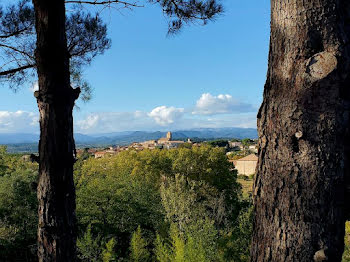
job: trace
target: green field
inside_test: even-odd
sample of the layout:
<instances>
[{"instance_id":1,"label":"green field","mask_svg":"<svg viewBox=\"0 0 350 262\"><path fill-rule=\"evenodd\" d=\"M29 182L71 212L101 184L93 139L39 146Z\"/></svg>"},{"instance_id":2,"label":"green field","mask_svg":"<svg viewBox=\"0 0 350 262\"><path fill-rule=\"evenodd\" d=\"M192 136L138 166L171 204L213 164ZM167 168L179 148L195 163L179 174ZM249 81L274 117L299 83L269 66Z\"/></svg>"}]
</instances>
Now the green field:
<instances>
[{"instance_id":1,"label":"green field","mask_svg":"<svg viewBox=\"0 0 350 262\"><path fill-rule=\"evenodd\" d=\"M238 182L242 185L242 189L243 197L245 197L245 198L252 194L253 183L254 181L253 179L249 179L247 180L239 178L238 180L237 178L237 182Z\"/></svg>"}]
</instances>

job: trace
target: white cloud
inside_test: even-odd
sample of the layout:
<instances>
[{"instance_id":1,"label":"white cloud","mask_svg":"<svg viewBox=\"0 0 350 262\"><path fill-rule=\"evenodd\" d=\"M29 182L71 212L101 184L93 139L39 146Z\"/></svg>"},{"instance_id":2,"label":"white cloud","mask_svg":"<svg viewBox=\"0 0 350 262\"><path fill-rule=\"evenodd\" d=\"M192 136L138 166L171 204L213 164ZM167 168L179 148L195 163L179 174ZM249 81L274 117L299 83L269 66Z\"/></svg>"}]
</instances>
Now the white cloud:
<instances>
[{"instance_id":1,"label":"white cloud","mask_svg":"<svg viewBox=\"0 0 350 262\"><path fill-rule=\"evenodd\" d=\"M250 104L242 102L234 98L230 95L226 94L225 95L221 94L217 96L214 96L209 93L205 93L201 95L200 100L197 100L195 108L192 114L201 115L229 114L235 113L252 112L256 111L256 108Z\"/></svg>"},{"instance_id":2,"label":"white cloud","mask_svg":"<svg viewBox=\"0 0 350 262\"><path fill-rule=\"evenodd\" d=\"M153 109L148 115L156 121L159 125L164 126L171 124L183 117L184 113L184 108L179 108L171 107L161 106Z\"/></svg>"},{"instance_id":3,"label":"white cloud","mask_svg":"<svg viewBox=\"0 0 350 262\"><path fill-rule=\"evenodd\" d=\"M0 132L3 133L10 133L21 132L26 133L37 132L39 129L39 118L37 113L22 111L18 110L20 111L13 112L7 111L0 111Z\"/></svg>"},{"instance_id":4,"label":"white cloud","mask_svg":"<svg viewBox=\"0 0 350 262\"><path fill-rule=\"evenodd\" d=\"M78 122L78 126L79 126L81 130L87 130L92 128L96 128L97 127L100 120L100 116L96 114L90 114L92 115L88 115L85 120L82 120Z\"/></svg>"},{"instance_id":5,"label":"white cloud","mask_svg":"<svg viewBox=\"0 0 350 262\"><path fill-rule=\"evenodd\" d=\"M87 116L83 119L76 122L75 129L76 132L89 133L104 133L122 131L145 130L149 129L151 125L152 119L149 118L145 112L137 111L135 112L108 112L92 113Z\"/></svg>"}]
</instances>

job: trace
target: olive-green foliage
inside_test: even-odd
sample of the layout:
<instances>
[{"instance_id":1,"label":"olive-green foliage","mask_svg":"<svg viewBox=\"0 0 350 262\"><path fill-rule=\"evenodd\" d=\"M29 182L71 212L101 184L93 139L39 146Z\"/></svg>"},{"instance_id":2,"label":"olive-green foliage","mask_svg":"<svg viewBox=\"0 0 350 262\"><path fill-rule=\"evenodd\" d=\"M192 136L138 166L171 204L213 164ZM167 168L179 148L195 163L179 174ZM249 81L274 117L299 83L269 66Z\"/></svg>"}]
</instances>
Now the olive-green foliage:
<instances>
[{"instance_id":1,"label":"olive-green foliage","mask_svg":"<svg viewBox=\"0 0 350 262\"><path fill-rule=\"evenodd\" d=\"M249 147L247 146L251 145L254 141L248 138L244 138L246 139L242 139L242 141L241 141L243 145L244 146Z\"/></svg>"},{"instance_id":2,"label":"olive-green foliage","mask_svg":"<svg viewBox=\"0 0 350 262\"><path fill-rule=\"evenodd\" d=\"M156 259L160 262L173 262L171 261L172 257L172 250L171 243L169 243L162 238L158 233L156 236L156 238L154 244L155 244L154 253Z\"/></svg>"},{"instance_id":3,"label":"olive-green foliage","mask_svg":"<svg viewBox=\"0 0 350 262\"><path fill-rule=\"evenodd\" d=\"M166 218L170 225L170 237L158 235L155 243L156 247L155 252L156 256L159 261L245 261L249 260L249 250L251 234L251 212L245 211L249 209L249 202L244 202L245 209L242 209L240 216L232 223L228 220L231 210L227 208L227 204L222 194L216 189L201 181L194 181L176 174L175 178L168 178L163 180L160 190L163 206L166 212Z\"/></svg>"},{"instance_id":4,"label":"olive-green foliage","mask_svg":"<svg viewBox=\"0 0 350 262\"><path fill-rule=\"evenodd\" d=\"M177 220L189 221L211 219L217 228L224 228L236 218L239 212L240 206L239 200L240 186L236 181L236 174L231 170L223 149L206 146L201 147L187 148L168 150L146 150L138 152L132 150L120 153L116 156L99 159L87 159L76 172L80 174L77 184L77 214L81 232L85 232L87 226L91 224L96 231L102 236L114 237L117 242L116 248L119 257L126 258L128 249L133 231L139 226L143 229L143 236L147 242L153 242L155 238L155 233L166 234L168 228L167 223L173 223L169 219L165 220L165 215L169 218L172 214L173 207L183 208L177 211ZM178 176L178 184L187 184L180 195L174 195L172 191L176 190L176 183L170 183ZM162 190L166 181L172 185L168 191ZM192 190L186 190L192 186Z\"/></svg>"},{"instance_id":5,"label":"olive-green foliage","mask_svg":"<svg viewBox=\"0 0 350 262\"><path fill-rule=\"evenodd\" d=\"M170 262L174 261L181 262L199 262L220 261L217 242L218 233L213 224L214 223L208 220L204 221L193 221L192 225L188 226L185 233L179 231L177 225L172 224L170 228L169 238L163 238L158 234L155 243L155 253L156 257L159 262Z\"/></svg>"},{"instance_id":6,"label":"olive-green foliage","mask_svg":"<svg viewBox=\"0 0 350 262\"><path fill-rule=\"evenodd\" d=\"M96 262L101 261L101 241L100 236L94 237L91 231L91 225L89 225L86 232L84 234L81 238L78 238L77 242L78 254L78 258L83 262Z\"/></svg>"},{"instance_id":7,"label":"olive-green foliage","mask_svg":"<svg viewBox=\"0 0 350 262\"><path fill-rule=\"evenodd\" d=\"M23 161L20 156L11 156L6 154L6 148L0 146L0 164L2 167L0 171L0 261L16 261L24 257L29 261L34 261L36 252L36 238L37 216L37 205L36 188L37 174L36 170L37 166L28 162Z\"/></svg>"},{"instance_id":8,"label":"olive-green foliage","mask_svg":"<svg viewBox=\"0 0 350 262\"><path fill-rule=\"evenodd\" d=\"M171 235L172 241L172 252L173 250L172 258L171 260L175 262L185 262L186 257L185 250L185 244L186 246L184 239L178 234L176 230L174 230Z\"/></svg>"},{"instance_id":9,"label":"olive-green foliage","mask_svg":"<svg viewBox=\"0 0 350 262\"><path fill-rule=\"evenodd\" d=\"M110 262L117 261L117 257L115 251L116 242L114 238L111 238L106 244L106 246L102 253L102 258L103 262Z\"/></svg>"},{"instance_id":10,"label":"olive-green foliage","mask_svg":"<svg viewBox=\"0 0 350 262\"><path fill-rule=\"evenodd\" d=\"M187 229L200 221L208 219L216 223L217 227L227 225L229 213L232 211L227 209L223 192L219 192L216 188L210 186L204 182L191 180L182 175L176 175L175 178L164 178L160 188L160 194L162 198L162 204L166 212L166 217L169 222L177 226L179 231L185 233Z\"/></svg>"},{"instance_id":11,"label":"olive-green foliage","mask_svg":"<svg viewBox=\"0 0 350 262\"><path fill-rule=\"evenodd\" d=\"M229 144L228 140L220 139L217 140L209 141L207 143L212 146L215 147L228 147L229 145Z\"/></svg>"},{"instance_id":12,"label":"olive-green foliage","mask_svg":"<svg viewBox=\"0 0 350 262\"><path fill-rule=\"evenodd\" d=\"M236 171L232 170L231 164L227 160L224 148L213 148L209 146L202 146L200 147L195 147L192 149L187 149L169 150L167 153L172 161L172 171L171 175L173 178L177 174L182 175L192 180L197 181L204 182L208 185L216 189L219 193L223 193L227 207L227 208L231 210L228 214L230 217L230 221L234 221L238 214L240 208L238 199L242 190L236 180L237 176Z\"/></svg>"},{"instance_id":13,"label":"olive-green foliage","mask_svg":"<svg viewBox=\"0 0 350 262\"><path fill-rule=\"evenodd\" d=\"M75 176L77 199L77 213L79 234L77 243L80 261L146 261L148 256L150 261L242 261L247 253L250 237L248 228L250 221L244 221L244 212L239 211L246 205L241 200L241 188L236 179L236 174L231 170L223 149L204 146L167 150L146 150L141 152L129 151L121 153L116 156L98 159L84 157L78 160L75 166ZM15 261L26 256L28 261L35 260L36 231L37 227L37 202L36 195L37 165L23 161L21 157L6 154L5 148L0 148L0 233L0 261Z\"/></svg>"},{"instance_id":14,"label":"olive-green foliage","mask_svg":"<svg viewBox=\"0 0 350 262\"><path fill-rule=\"evenodd\" d=\"M223 261L246 262L250 261L250 246L251 246L253 210L251 205L241 210L241 213L236 221L234 226L231 231L226 232L220 240L219 239L220 251L223 256Z\"/></svg>"},{"instance_id":15,"label":"olive-green foliage","mask_svg":"<svg viewBox=\"0 0 350 262\"><path fill-rule=\"evenodd\" d=\"M77 243L78 255L79 261L84 262L110 262L117 261L117 256L115 251L116 247L116 242L114 238L112 238L106 242L102 239L101 235L97 233L93 234L92 231L91 225L89 225L86 230L83 236L77 239Z\"/></svg>"},{"instance_id":16,"label":"olive-green foliage","mask_svg":"<svg viewBox=\"0 0 350 262\"><path fill-rule=\"evenodd\" d=\"M190 149L194 146L192 145L194 144L186 142L182 144L180 144L178 148L186 148Z\"/></svg>"},{"instance_id":17,"label":"olive-green foliage","mask_svg":"<svg viewBox=\"0 0 350 262\"><path fill-rule=\"evenodd\" d=\"M348 221L347 220L345 227L345 246L342 261L345 262L350 262L350 222Z\"/></svg>"},{"instance_id":18,"label":"olive-green foliage","mask_svg":"<svg viewBox=\"0 0 350 262\"><path fill-rule=\"evenodd\" d=\"M80 230L80 232L85 232L87 226L91 224L94 230L100 234L104 238L109 238L114 237L117 243L116 248L119 257L127 257L132 233L139 225L145 229L145 238L153 238L157 229L160 228L163 221L163 212L158 188L152 183L137 176L132 174L129 169L132 164L133 158L129 159L121 155L121 157L100 159L90 159L85 162L82 167L82 175L77 185L77 214ZM133 155L134 151L129 153Z\"/></svg>"},{"instance_id":19,"label":"olive-green foliage","mask_svg":"<svg viewBox=\"0 0 350 262\"><path fill-rule=\"evenodd\" d=\"M181 174L193 180L204 181L221 191L225 190L230 192L235 199L238 198L234 197L239 191L239 186L236 181L236 172L230 171L231 165L227 160L224 149L220 148L213 148L209 146L200 146L202 147L185 148L166 150L145 150L140 152L132 151L126 151L121 153L116 156L102 159L88 159L82 168L83 176L88 176L92 174L108 174L117 173L121 176L131 176L135 179L139 179L146 181L155 185L160 184L160 178L163 176L169 176L173 177L177 174Z\"/></svg>"},{"instance_id":20,"label":"olive-green foliage","mask_svg":"<svg viewBox=\"0 0 350 262\"><path fill-rule=\"evenodd\" d=\"M249 147L251 145L255 142L254 141L248 138L246 138L242 140L243 150L243 156L247 155L251 153L253 152L250 152Z\"/></svg>"},{"instance_id":21,"label":"olive-green foliage","mask_svg":"<svg viewBox=\"0 0 350 262\"><path fill-rule=\"evenodd\" d=\"M123 252L122 256L126 256L125 250L128 250L130 236L138 224L147 229L146 236L152 236L163 220L163 216L160 202L160 198L155 188L148 184L137 181L127 180L121 181L114 177L104 176L96 176L88 181L77 190L77 214L81 228L85 228L85 225L92 224L94 228L103 236L113 236L117 241L119 250Z\"/></svg>"},{"instance_id":22,"label":"olive-green foliage","mask_svg":"<svg viewBox=\"0 0 350 262\"><path fill-rule=\"evenodd\" d=\"M150 257L150 253L147 248L148 242L142 237L142 233L139 225L137 229L132 235L132 236L130 244L131 256L130 254L131 261L136 262L145 262L149 261Z\"/></svg>"},{"instance_id":23,"label":"olive-green foliage","mask_svg":"<svg viewBox=\"0 0 350 262\"><path fill-rule=\"evenodd\" d=\"M0 174L3 175L5 173L6 169L5 159L6 157L6 147L2 146L0 146Z\"/></svg>"}]
</instances>

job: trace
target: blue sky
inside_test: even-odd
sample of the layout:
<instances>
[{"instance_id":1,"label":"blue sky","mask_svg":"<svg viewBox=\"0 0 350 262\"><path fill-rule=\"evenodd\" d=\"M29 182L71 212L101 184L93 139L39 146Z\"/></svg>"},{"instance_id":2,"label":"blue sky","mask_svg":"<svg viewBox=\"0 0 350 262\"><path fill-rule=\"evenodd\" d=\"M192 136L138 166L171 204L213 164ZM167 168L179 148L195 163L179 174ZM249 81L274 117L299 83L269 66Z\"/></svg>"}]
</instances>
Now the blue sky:
<instances>
[{"instance_id":1,"label":"blue sky","mask_svg":"<svg viewBox=\"0 0 350 262\"><path fill-rule=\"evenodd\" d=\"M222 0L226 12L205 26L197 24L184 27L180 34L167 37L167 20L157 5L147 5L143 8L131 10L107 10L102 13L108 28L109 36L112 40L112 47L101 56L97 57L85 71L85 77L93 87L93 99L86 104L79 102L79 109L74 112L76 132L87 133L99 133L130 130L167 130L188 129L198 127L256 127L256 113L262 100L263 87L266 76L269 35L269 0L240 1L236 0ZM27 83L16 94L5 86L0 87L0 132L38 132L36 102L30 89L33 83Z\"/></svg>"}]
</instances>

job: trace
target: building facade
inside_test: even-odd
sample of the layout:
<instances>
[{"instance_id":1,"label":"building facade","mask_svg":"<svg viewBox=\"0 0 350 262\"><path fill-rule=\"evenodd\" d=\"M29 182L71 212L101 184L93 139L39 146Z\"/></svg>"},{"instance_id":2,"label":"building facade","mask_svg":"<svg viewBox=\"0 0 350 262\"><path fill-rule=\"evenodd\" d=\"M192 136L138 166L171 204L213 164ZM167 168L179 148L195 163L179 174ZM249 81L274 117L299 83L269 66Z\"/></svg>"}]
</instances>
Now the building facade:
<instances>
[{"instance_id":1,"label":"building facade","mask_svg":"<svg viewBox=\"0 0 350 262\"><path fill-rule=\"evenodd\" d=\"M245 175L247 176L255 174L255 170L257 165L258 159L258 158L254 153L243 158L237 160L229 161L232 162L234 164L235 168L238 172L239 175Z\"/></svg>"}]
</instances>

